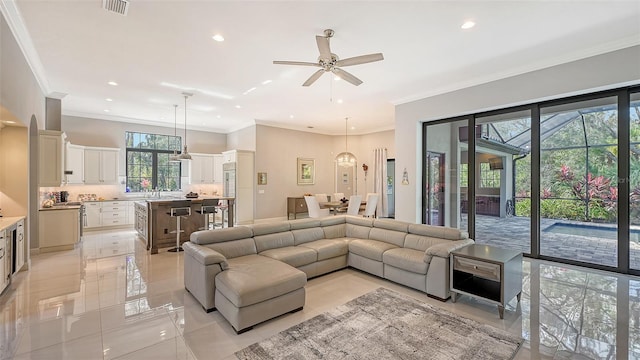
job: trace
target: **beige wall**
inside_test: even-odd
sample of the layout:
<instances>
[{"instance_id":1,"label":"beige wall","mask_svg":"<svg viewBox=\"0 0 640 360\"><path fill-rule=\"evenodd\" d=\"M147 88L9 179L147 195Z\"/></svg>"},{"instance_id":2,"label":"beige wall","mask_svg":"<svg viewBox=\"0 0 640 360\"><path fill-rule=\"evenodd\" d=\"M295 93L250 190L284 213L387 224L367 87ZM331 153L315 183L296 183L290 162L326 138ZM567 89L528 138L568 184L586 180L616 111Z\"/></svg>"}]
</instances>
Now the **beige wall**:
<instances>
[{"instance_id":1,"label":"beige wall","mask_svg":"<svg viewBox=\"0 0 640 360\"><path fill-rule=\"evenodd\" d=\"M256 172L267 172L268 180L267 185L258 185L256 197L256 219L285 218L286 214L286 197L300 197L305 193L322 193L333 194L335 187L335 156L344 150L345 145L344 136L335 136L318 134L272 127L261 125L256 125ZM393 130L384 132L348 137L348 150L358 158L358 194L365 194L363 174L361 167L362 159L372 166L372 150L377 147L387 147L391 158L395 155ZM315 185L297 185L297 160L299 158L311 158L315 160Z\"/></svg>"},{"instance_id":2,"label":"beige wall","mask_svg":"<svg viewBox=\"0 0 640 360\"><path fill-rule=\"evenodd\" d=\"M243 150L256 151L257 127L258 126L254 125L228 134L226 142L227 142L227 150Z\"/></svg>"},{"instance_id":3,"label":"beige wall","mask_svg":"<svg viewBox=\"0 0 640 360\"><path fill-rule=\"evenodd\" d=\"M28 133L27 128L11 126L0 129L0 207L4 216L25 216L28 211Z\"/></svg>"},{"instance_id":4,"label":"beige wall","mask_svg":"<svg viewBox=\"0 0 640 360\"><path fill-rule=\"evenodd\" d=\"M396 169L407 168L410 180L410 185L397 185L396 190L396 218L407 222L420 222L421 186L421 174L422 122L429 121L482 111L501 108L617 87L623 85L640 84L640 46L632 47L504 79L396 106L395 142L403 145L396 148Z\"/></svg>"}]
</instances>

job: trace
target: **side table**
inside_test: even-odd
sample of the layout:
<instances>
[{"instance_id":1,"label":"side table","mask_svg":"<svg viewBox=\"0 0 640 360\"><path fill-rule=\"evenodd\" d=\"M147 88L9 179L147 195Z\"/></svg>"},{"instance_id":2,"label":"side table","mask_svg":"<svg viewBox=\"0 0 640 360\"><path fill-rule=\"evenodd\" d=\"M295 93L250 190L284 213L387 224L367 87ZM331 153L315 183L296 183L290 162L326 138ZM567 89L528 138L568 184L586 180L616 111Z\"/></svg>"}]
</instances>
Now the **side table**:
<instances>
[{"instance_id":1,"label":"side table","mask_svg":"<svg viewBox=\"0 0 640 360\"><path fill-rule=\"evenodd\" d=\"M458 295L463 294L473 296L497 304L500 318L504 318L504 305L515 297L520 301L522 289L522 253L518 251L503 249L487 245L473 244L450 253L450 290L452 294L452 301L455 302Z\"/></svg>"}]
</instances>

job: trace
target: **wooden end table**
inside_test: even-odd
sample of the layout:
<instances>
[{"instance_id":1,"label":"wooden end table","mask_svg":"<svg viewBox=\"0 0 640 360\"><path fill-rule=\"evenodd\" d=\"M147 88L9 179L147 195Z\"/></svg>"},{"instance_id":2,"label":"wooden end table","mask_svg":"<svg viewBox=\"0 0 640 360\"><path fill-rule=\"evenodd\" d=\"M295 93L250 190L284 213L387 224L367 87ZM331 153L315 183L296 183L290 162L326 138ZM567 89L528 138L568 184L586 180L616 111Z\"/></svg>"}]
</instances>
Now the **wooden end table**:
<instances>
[{"instance_id":1,"label":"wooden end table","mask_svg":"<svg viewBox=\"0 0 640 360\"><path fill-rule=\"evenodd\" d=\"M504 308L506 303L515 297L520 301L522 290L522 253L518 251L503 249L487 245L473 244L452 252L450 256L450 289L452 297L452 302L455 302L458 294L470 295L497 304L500 318L504 319Z\"/></svg>"}]
</instances>

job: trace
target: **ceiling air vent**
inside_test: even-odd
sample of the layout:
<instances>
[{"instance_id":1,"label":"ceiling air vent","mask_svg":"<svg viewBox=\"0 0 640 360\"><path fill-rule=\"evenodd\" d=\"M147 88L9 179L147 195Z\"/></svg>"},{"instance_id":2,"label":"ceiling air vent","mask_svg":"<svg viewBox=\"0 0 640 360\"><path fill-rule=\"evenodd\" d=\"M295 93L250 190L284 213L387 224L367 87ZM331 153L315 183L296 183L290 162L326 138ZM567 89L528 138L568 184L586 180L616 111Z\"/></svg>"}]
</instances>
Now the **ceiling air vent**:
<instances>
[{"instance_id":1,"label":"ceiling air vent","mask_svg":"<svg viewBox=\"0 0 640 360\"><path fill-rule=\"evenodd\" d=\"M103 8L109 11L114 12L121 15L126 16L129 8L130 2L127 0L104 0L102 1L103 5Z\"/></svg>"}]
</instances>

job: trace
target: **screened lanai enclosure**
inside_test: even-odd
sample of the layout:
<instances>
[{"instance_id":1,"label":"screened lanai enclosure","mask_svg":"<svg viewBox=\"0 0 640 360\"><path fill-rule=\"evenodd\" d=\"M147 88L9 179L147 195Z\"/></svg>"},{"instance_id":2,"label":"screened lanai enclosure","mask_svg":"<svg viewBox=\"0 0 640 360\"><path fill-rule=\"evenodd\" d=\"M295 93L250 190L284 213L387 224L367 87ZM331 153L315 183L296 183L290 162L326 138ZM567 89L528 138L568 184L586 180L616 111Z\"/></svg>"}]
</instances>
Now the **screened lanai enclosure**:
<instances>
[{"instance_id":1,"label":"screened lanai enclosure","mask_svg":"<svg viewBox=\"0 0 640 360\"><path fill-rule=\"evenodd\" d=\"M611 92L595 94L427 123L424 127L424 176L423 223L467 229L476 242L518 250L535 257L547 258L604 268L612 268L626 272L640 269L640 93L632 89L621 89Z\"/></svg>"}]
</instances>

